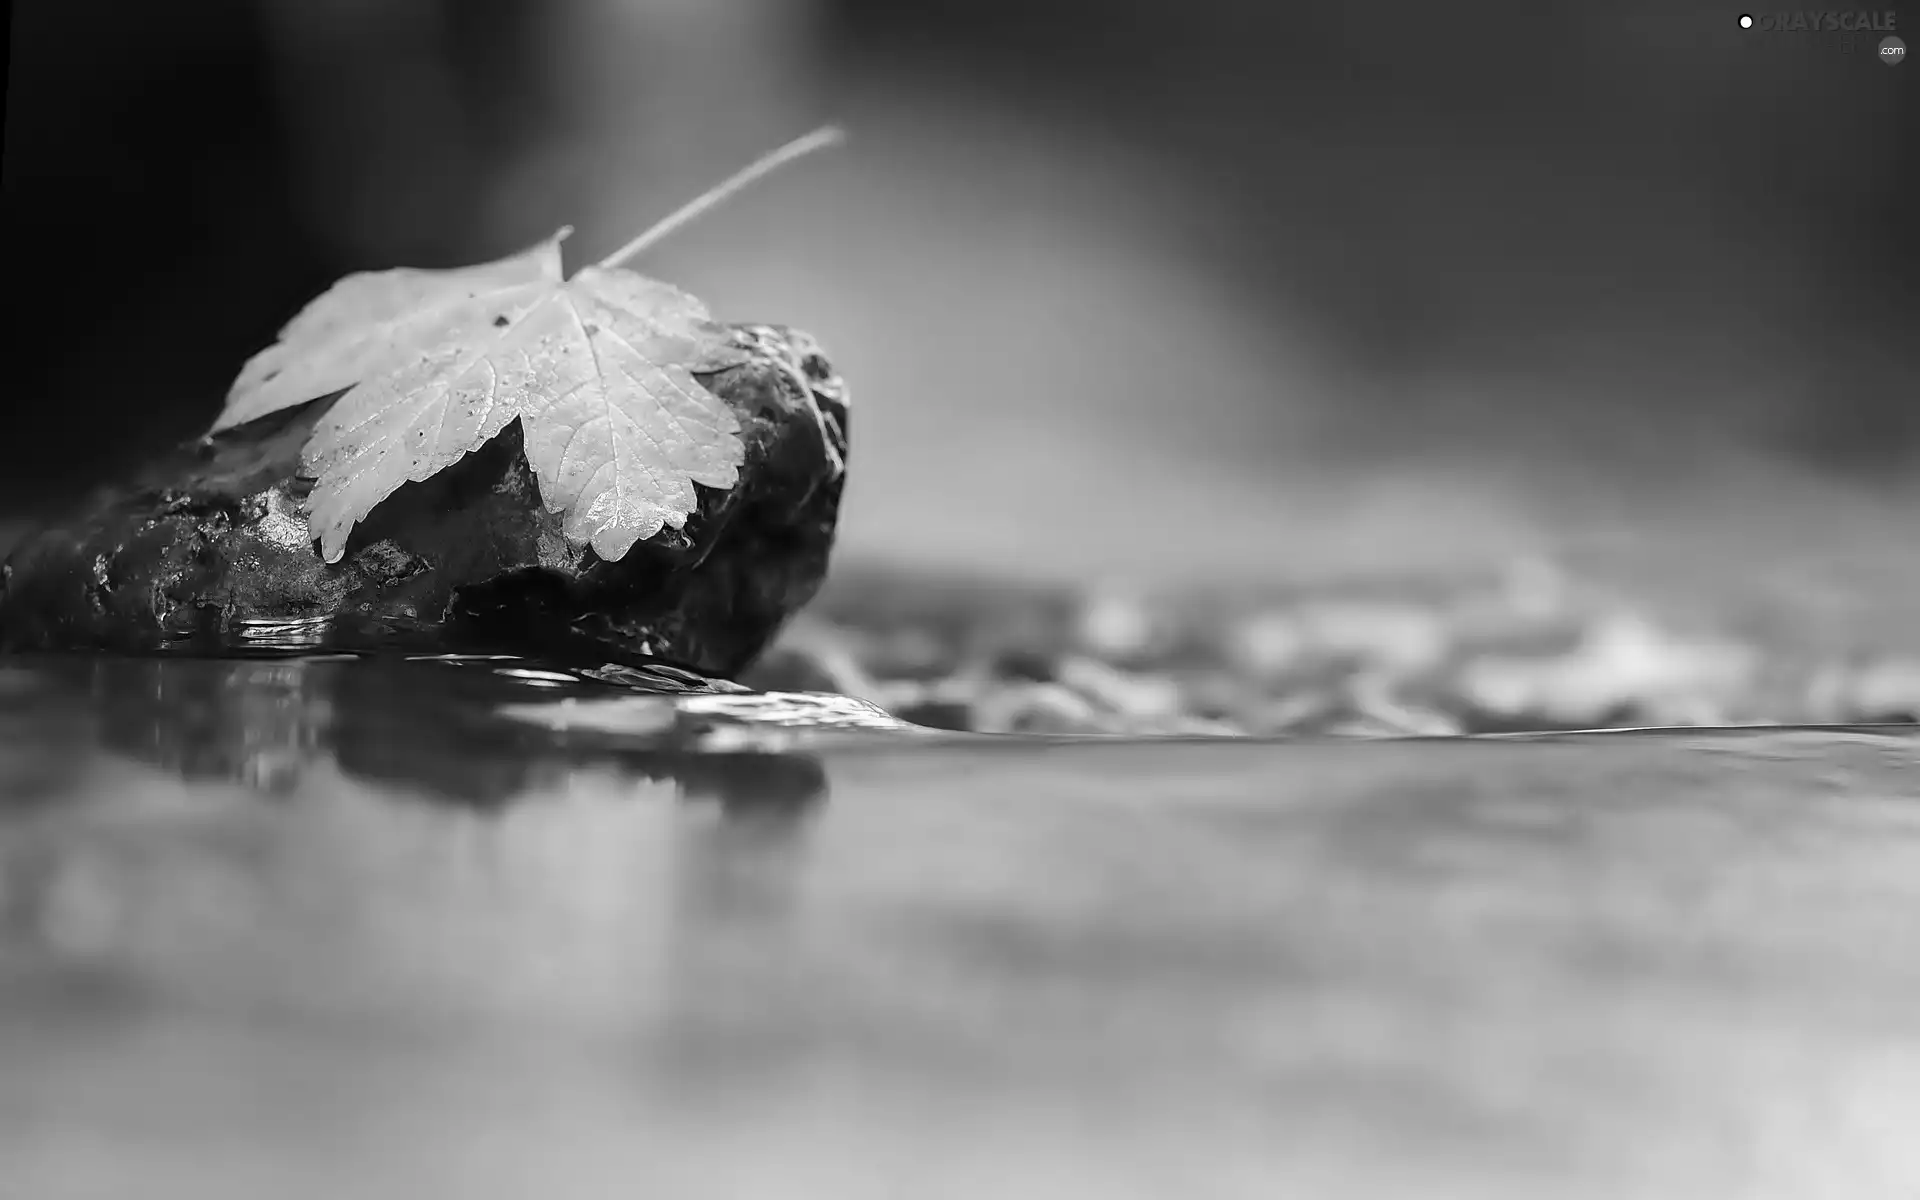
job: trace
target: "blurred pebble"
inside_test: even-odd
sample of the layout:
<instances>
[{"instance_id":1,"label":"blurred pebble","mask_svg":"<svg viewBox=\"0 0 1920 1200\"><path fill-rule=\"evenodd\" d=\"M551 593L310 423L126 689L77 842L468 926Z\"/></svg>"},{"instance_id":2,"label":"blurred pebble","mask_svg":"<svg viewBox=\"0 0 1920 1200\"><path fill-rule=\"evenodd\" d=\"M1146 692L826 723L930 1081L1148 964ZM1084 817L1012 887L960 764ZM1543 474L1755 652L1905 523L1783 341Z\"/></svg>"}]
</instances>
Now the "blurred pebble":
<instances>
[{"instance_id":1,"label":"blurred pebble","mask_svg":"<svg viewBox=\"0 0 1920 1200\"><path fill-rule=\"evenodd\" d=\"M1339 697L1326 694L1297 694L1274 698L1265 704L1250 708L1240 720L1253 736L1273 736L1319 732L1342 717L1343 709Z\"/></svg>"},{"instance_id":2,"label":"blurred pebble","mask_svg":"<svg viewBox=\"0 0 1920 1200\"><path fill-rule=\"evenodd\" d=\"M1487 579L1236 603L1227 597L1172 601L1112 590L1025 608L975 606L837 611L837 623L795 630L747 679L757 687L861 695L915 724L952 730L1202 736L1411 736L1621 726L1905 720L1920 716L1920 660L1828 667L1723 639L1681 634L1623 606L1625 601L1575 585L1553 563L1520 563L1488 585Z\"/></svg>"},{"instance_id":3,"label":"blurred pebble","mask_svg":"<svg viewBox=\"0 0 1920 1200\"><path fill-rule=\"evenodd\" d=\"M983 732L972 702L929 700L885 707L898 719L930 729L963 732Z\"/></svg>"},{"instance_id":4,"label":"blurred pebble","mask_svg":"<svg viewBox=\"0 0 1920 1200\"><path fill-rule=\"evenodd\" d=\"M871 699L879 689L874 679L849 648L845 638L828 629L807 625L793 628L740 679L744 685L759 691L826 692Z\"/></svg>"},{"instance_id":5,"label":"blurred pebble","mask_svg":"<svg viewBox=\"0 0 1920 1200\"><path fill-rule=\"evenodd\" d=\"M1307 638L1299 622L1291 612L1268 610L1253 615L1237 623L1228 636L1228 654L1232 661L1257 677L1270 678L1283 673L1299 662L1308 652Z\"/></svg>"},{"instance_id":6,"label":"blurred pebble","mask_svg":"<svg viewBox=\"0 0 1920 1200\"><path fill-rule=\"evenodd\" d=\"M1111 726L1087 699L1062 684L1027 684L1003 688L984 698L977 707L978 729L983 732L1053 734L1083 734L1113 732Z\"/></svg>"},{"instance_id":7,"label":"blurred pebble","mask_svg":"<svg viewBox=\"0 0 1920 1200\"><path fill-rule=\"evenodd\" d=\"M1183 716L1177 716L1159 720L1145 721L1124 732L1145 736L1164 736L1242 738L1249 736L1247 729L1229 721Z\"/></svg>"},{"instance_id":8,"label":"blurred pebble","mask_svg":"<svg viewBox=\"0 0 1920 1200\"><path fill-rule=\"evenodd\" d=\"M975 731L979 729L977 703L990 684L976 678L969 676L935 680L881 680L870 698L883 709L901 720L930 728L957 731Z\"/></svg>"},{"instance_id":9,"label":"blurred pebble","mask_svg":"<svg viewBox=\"0 0 1920 1200\"><path fill-rule=\"evenodd\" d=\"M1753 672L1754 658L1743 646L1671 637L1637 615L1621 614L1603 619L1570 654L1556 658L1487 658L1466 663L1457 684L1464 698L1475 707L1497 714L1538 713L1558 727L1586 727L1603 723L1610 714L1625 710L1657 715L1711 718L1707 702L1736 693Z\"/></svg>"},{"instance_id":10,"label":"blurred pebble","mask_svg":"<svg viewBox=\"0 0 1920 1200\"><path fill-rule=\"evenodd\" d=\"M1088 598L1076 617L1074 633L1078 645L1095 656L1114 662L1124 662L1138 660L1148 655L1162 638L1147 604L1138 597L1114 593L1101 593Z\"/></svg>"},{"instance_id":11,"label":"blurred pebble","mask_svg":"<svg viewBox=\"0 0 1920 1200\"><path fill-rule=\"evenodd\" d=\"M1059 663L1057 680L1095 705L1117 715L1135 720L1165 718L1175 715L1180 710L1182 695L1177 683L1163 677L1129 673L1084 656L1070 656Z\"/></svg>"},{"instance_id":12,"label":"blurred pebble","mask_svg":"<svg viewBox=\"0 0 1920 1200\"><path fill-rule=\"evenodd\" d=\"M1053 682L1057 677L1056 656L1039 650L1027 647L1011 647L992 656L991 673L998 678L1030 682Z\"/></svg>"},{"instance_id":13,"label":"blurred pebble","mask_svg":"<svg viewBox=\"0 0 1920 1200\"><path fill-rule=\"evenodd\" d=\"M1395 694L1394 679L1386 674L1374 673L1356 678L1350 693L1352 703L1359 716L1372 728L1387 731L1383 736L1429 737L1456 736L1466 731L1459 719L1443 711L1422 705L1411 704Z\"/></svg>"}]
</instances>

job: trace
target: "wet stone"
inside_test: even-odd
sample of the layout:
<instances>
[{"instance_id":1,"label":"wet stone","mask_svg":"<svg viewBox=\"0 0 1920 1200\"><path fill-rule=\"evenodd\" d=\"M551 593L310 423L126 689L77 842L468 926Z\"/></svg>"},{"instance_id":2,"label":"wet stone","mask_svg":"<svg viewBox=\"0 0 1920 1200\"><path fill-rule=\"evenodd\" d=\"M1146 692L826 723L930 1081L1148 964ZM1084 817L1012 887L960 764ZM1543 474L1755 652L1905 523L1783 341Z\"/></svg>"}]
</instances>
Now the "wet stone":
<instances>
[{"instance_id":1,"label":"wet stone","mask_svg":"<svg viewBox=\"0 0 1920 1200\"><path fill-rule=\"evenodd\" d=\"M178 447L130 481L103 489L78 511L20 539L0 575L0 650L197 651L400 649L423 652L505 650L596 662L668 661L713 675L732 676L762 652L786 620L811 599L825 575L841 496L848 415L844 388L811 338L782 326L735 326L747 361L702 379L737 414L747 455L731 490L699 489L699 507L682 530L665 529L613 563L565 540L558 515L547 512L523 451L519 422L440 474L397 490L357 528L340 563L322 562L301 513L313 480L300 476L299 451L333 399L329 397Z\"/></svg>"}]
</instances>

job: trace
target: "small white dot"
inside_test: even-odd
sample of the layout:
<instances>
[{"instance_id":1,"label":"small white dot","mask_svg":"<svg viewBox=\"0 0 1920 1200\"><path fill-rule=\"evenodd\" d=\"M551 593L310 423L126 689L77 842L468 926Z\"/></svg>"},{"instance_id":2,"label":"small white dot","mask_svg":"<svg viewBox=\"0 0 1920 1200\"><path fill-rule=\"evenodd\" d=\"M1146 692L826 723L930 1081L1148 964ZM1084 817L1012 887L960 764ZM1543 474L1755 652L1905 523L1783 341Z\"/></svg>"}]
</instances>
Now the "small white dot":
<instances>
[{"instance_id":1,"label":"small white dot","mask_svg":"<svg viewBox=\"0 0 1920 1200\"><path fill-rule=\"evenodd\" d=\"M1743 15L1739 17L1739 24L1742 29L1749 29L1753 26L1754 20L1750 15Z\"/></svg>"}]
</instances>

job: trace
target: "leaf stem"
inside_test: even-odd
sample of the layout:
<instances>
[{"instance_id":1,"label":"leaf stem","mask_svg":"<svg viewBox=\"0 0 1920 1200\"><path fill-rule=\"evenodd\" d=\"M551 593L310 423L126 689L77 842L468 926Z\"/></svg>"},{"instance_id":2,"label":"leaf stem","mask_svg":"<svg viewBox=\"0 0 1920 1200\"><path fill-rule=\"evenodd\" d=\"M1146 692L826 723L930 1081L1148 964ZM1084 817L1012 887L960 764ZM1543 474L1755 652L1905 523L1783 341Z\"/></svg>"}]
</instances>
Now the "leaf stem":
<instances>
[{"instance_id":1,"label":"leaf stem","mask_svg":"<svg viewBox=\"0 0 1920 1200\"><path fill-rule=\"evenodd\" d=\"M835 145L845 140L845 133L836 126L823 126L765 155L687 203L640 234L621 248L596 264L601 269L616 268L757 180L782 166L815 151Z\"/></svg>"}]
</instances>

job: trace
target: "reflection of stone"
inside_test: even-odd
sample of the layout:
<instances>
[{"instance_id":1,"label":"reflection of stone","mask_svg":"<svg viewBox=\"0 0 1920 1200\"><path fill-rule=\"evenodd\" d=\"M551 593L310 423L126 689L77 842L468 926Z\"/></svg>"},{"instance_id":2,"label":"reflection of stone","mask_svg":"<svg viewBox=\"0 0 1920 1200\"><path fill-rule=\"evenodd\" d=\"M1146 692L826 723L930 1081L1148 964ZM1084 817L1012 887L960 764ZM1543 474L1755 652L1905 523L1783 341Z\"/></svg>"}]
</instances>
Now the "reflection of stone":
<instances>
[{"instance_id":1,"label":"reflection of stone","mask_svg":"<svg viewBox=\"0 0 1920 1200\"><path fill-rule=\"evenodd\" d=\"M100 738L106 748L152 763L189 780L228 780L277 794L291 791L314 760L327 752L325 741L332 717L329 695L316 673L325 665L294 660L238 660L221 663L175 663L158 659L101 658L89 662L90 687Z\"/></svg>"},{"instance_id":2,"label":"reflection of stone","mask_svg":"<svg viewBox=\"0 0 1920 1200\"><path fill-rule=\"evenodd\" d=\"M536 790L563 786L571 772L612 770L630 778L676 782L687 801L717 803L728 819L789 822L826 798L828 781L817 758L779 746L709 752L716 716L675 707L698 698L677 674L661 679L659 695L636 694L645 673L628 672L625 688L500 662L411 661L389 658L307 660L69 659L60 665L84 673L100 746L194 781L225 780L272 793L291 794L311 769L329 762L350 778L458 803L497 808ZM507 715L533 695L563 697L611 697L630 714L644 707L653 717L614 730L549 728ZM84 712L71 703L59 708L64 729L85 728ZM54 698L73 692L54 685L50 666L42 690Z\"/></svg>"},{"instance_id":3,"label":"reflection of stone","mask_svg":"<svg viewBox=\"0 0 1920 1200\"><path fill-rule=\"evenodd\" d=\"M517 421L477 451L426 481L403 486L356 529L343 562L328 566L313 549L300 511L313 481L301 477L300 450L329 403L320 400L180 448L62 524L28 535L15 549L0 580L0 648L153 650L179 646L216 650L405 647L431 652L465 649L538 651L580 661L664 659L722 676L738 672L764 648L784 620L810 599L824 575L837 517L847 423L844 389L816 345L796 330L759 325L734 327L743 363L704 378L739 419L746 457L733 489L703 489L684 530L664 529L613 563L567 542L526 461Z\"/></svg>"}]
</instances>

